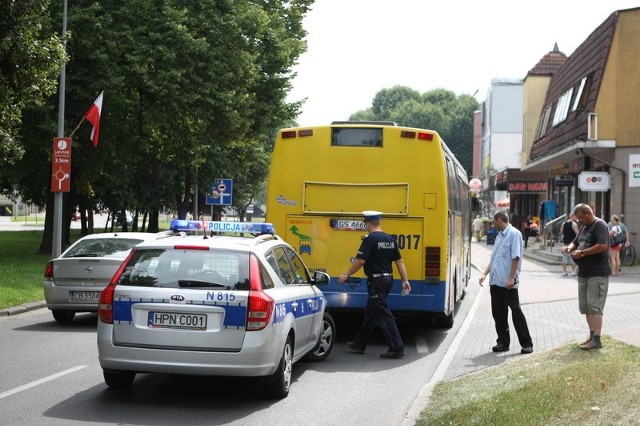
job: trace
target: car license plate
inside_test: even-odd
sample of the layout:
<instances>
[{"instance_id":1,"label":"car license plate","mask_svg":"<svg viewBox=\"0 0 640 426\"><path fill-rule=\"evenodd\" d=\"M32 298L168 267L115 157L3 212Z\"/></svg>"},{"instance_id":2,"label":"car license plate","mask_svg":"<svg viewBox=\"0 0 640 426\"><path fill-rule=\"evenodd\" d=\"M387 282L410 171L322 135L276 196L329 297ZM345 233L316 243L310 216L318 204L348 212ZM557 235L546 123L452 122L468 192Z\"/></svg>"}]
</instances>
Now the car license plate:
<instances>
[{"instance_id":1,"label":"car license plate","mask_svg":"<svg viewBox=\"0 0 640 426\"><path fill-rule=\"evenodd\" d=\"M98 302L100 297L101 292L97 291L69 291L69 302L84 302L88 301L93 302Z\"/></svg>"},{"instance_id":2,"label":"car license plate","mask_svg":"<svg viewBox=\"0 0 640 426\"><path fill-rule=\"evenodd\" d=\"M206 330L207 320L207 315L201 314L188 314L180 313L158 312L152 312L154 311L148 313L148 327L153 328L166 328L190 330Z\"/></svg>"}]
</instances>

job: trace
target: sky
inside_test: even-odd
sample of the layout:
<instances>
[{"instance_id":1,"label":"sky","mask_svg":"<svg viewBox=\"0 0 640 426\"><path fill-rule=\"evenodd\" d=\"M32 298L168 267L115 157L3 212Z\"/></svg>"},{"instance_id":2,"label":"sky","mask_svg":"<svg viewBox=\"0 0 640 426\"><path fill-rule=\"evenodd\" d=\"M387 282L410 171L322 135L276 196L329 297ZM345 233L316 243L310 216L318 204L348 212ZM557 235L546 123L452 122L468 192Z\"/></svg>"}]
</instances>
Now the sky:
<instances>
[{"instance_id":1,"label":"sky","mask_svg":"<svg viewBox=\"0 0 640 426\"><path fill-rule=\"evenodd\" d=\"M443 0L317 0L304 20L308 50L302 55L293 70L297 75L292 82L292 89L287 99L291 102L306 99L297 120L300 126L323 125L335 120L347 120L352 113L369 108L376 92L401 84L423 93L442 87L455 93L473 95L480 102L485 100L492 79L523 79L544 55L553 50L554 44L568 57L613 11L640 7L640 2L628 0L538 0L525 3L515 0Z\"/></svg>"}]
</instances>

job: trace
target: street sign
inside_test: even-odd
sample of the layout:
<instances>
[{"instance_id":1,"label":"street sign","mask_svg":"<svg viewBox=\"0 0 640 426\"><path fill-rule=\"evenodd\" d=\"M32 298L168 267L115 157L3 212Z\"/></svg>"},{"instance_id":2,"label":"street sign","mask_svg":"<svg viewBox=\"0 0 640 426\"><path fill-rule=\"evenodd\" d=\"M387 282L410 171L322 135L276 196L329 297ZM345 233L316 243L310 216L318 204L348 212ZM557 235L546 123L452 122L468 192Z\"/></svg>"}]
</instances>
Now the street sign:
<instances>
[{"instance_id":1,"label":"street sign","mask_svg":"<svg viewBox=\"0 0 640 426\"><path fill-rule=\"evenodd\" d=\"M71 155L71 138L65 138L55 137L53 141L52 159L51 192L69 192L70 190Z\"/></svg>"},{"instance_id":2,"label":"street sign","mask_svg":"<svg viewBox=\"0 0 640 426\"><path fill-rule=\"evenodd\" d=\"M206 197L206 205L231 205L232 203L233 194L232 190L233 184L233 179L216 179L215 183L210 187Z\"/></svg>"},{"instance_id":3,"label":"street sign","mask_svg":"<svg viewBox=\"0 0 640 426\"><path fill-rule=\"evenodd\" d=\"M628 174L629 178L629 187L640 187L640 154L629 154L629 170Z\"/></svg>"},{"instance_id":4,"label":"street sign","mask_svg":"<svg viewBox=\"0 0 640 426\"><path fill-rule=\"evenodd\" d=\"M578 184L579 188L583 191L601 192L605 192L610 189L611 183L610 175L606 172L597 172L594 171L590 172L583 172L579 174L578 179Z\"/></svg>"}]
</instances>

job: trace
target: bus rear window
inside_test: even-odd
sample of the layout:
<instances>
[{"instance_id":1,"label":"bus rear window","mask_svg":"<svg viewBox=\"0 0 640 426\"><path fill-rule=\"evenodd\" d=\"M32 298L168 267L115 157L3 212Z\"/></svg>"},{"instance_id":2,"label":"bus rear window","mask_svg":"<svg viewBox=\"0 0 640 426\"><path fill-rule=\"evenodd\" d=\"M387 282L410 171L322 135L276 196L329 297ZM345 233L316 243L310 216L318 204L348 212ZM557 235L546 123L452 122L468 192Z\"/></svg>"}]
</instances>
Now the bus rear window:
<instances>
[{"instance_id":1,"label":"bus rear window","mask_svg":"<svg viewBox=\"0 0 640 426\"><path fill-rule=\"evenodd\" d=\"M332 146L348 146L371 147L382 147L382 128L332 128Z\"/></svg>"}]
</instances>

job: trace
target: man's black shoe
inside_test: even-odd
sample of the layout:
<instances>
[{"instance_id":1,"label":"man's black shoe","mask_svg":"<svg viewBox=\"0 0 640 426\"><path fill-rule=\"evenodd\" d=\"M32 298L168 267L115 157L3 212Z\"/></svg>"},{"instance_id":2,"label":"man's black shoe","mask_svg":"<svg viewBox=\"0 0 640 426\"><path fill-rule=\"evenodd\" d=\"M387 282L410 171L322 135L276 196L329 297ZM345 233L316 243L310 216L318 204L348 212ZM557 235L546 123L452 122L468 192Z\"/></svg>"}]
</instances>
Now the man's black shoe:
<instances>
[{"instance_id":1,"label":"man's black shoe","mask_svg":"<svg viewBox=\"0 0 640 426\"><path fill-rule=\"evenodd\" d=\"M509 351L509 347L501 344L495 345L492 349L493 352L502 352Z\"/></svg>"},{"instance_id":2,"label":"man's black shoe","mask_svg":"<svg viewBox=\"0 0 640 426\"><path fill-rule=\"evenodd\" d=\"M402 351L396 352L389 351L384 353L380 354L380 358L387 359L399 359L404 357L406 352Z\"/></svg>"},{"instance_id":3,"label":"man's black shoe","mask_svg":"<svg viewBox=\"0 0 640 426\"><path fill-rule=\"evenodd\" d=\"M522 347L521 350L521 354L529 354L533 352L533 348L531 347Z\"/></svg>"},{"instance_id":4,"label":"man's black shoe","mask_svg":"<svg viewBox=\"0 0 640 426\"><path fill-rule=\"evenodd\" d=\"M347 342L346 345L350 350L358 354L363 354L364 352L364 350L357 347L354 342Z\"/></svg>"}]
</instances>

